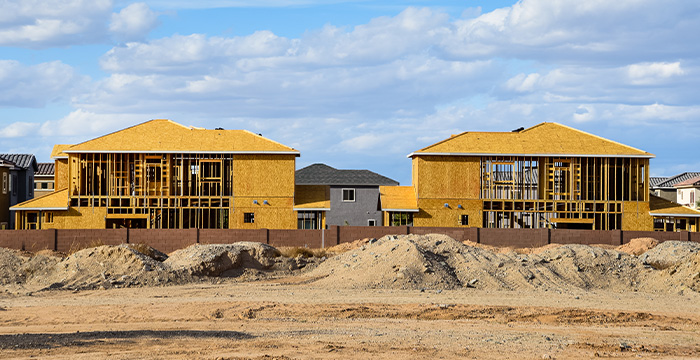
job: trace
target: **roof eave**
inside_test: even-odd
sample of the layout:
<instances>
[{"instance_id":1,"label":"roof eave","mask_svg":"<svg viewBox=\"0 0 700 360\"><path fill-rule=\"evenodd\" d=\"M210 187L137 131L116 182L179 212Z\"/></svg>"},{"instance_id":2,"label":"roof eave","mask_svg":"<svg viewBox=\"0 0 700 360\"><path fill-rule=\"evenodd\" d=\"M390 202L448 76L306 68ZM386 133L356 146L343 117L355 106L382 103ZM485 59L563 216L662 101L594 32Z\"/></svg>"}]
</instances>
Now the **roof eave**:
<instances>
[{"instance_id":1,"label":"roof eave","mask_svg":"<svg viewBox=\"0 0 700 360\"><path fill-rule=\"evenodd\" d=\"M416 156L509 156L518 157L522 156L533 157L583 157L606 158L649 158L647 159L655 158L655 155L651 154L646 155L620 154L609 155L607 154L558 154L554 153L550 154L544 153L537 154L513 153L473 153L451 152L413 152L407 155L408 158L412 158Z\"/></svg>"}]
</instances>

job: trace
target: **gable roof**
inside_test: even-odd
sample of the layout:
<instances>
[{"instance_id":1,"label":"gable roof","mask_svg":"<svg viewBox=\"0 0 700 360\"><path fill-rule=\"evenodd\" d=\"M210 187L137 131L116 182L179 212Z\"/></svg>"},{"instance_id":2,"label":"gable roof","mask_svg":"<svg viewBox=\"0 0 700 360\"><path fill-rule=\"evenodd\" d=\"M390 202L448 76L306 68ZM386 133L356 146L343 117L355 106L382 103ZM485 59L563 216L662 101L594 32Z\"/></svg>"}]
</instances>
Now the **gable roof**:
<instances>
[{"instance_id":1,"label":"gable roof","mask_svg":"<svg viewBox=\"0 0 700 360\"><path fill-rule=\"evenodd\" d=\"M67 159L68 155L65 153L63 151L73 146L74 145L68 144L58 144L53 147L50 157L53 159L63 159L61 158Z\"/></svg>"},{"instance_id":2,"label":"gable roof","mask_svg":"<svg viewBox=\"0 0 700 360\"><path fill-rule=\"evenodd\" d=\"M324 164L317 163L310 165L295 172L295 183L298 185L373 185L377 186L384 185L398 185L399 182L368 170L339 170Z\"/></svg>"},{"instance_id":3,"label":"gable roof","mask_svg":"<svg viewBox=\"0 0 700 360\"><path fill-rule=\"evenodd\" d=\"M675 187L689 187L700 186L700 176L692 178L678 183L673 186Z\"/></svg>"},{"instance_id":4,"label":"gable roof","mask_svg":"<svg viewBox=\"0 0 700 360\"><path fill-rule=\"evenodd\" d=\"M10 210L68 210L69 198L68 193L68 189L65 188L37 198L31 199L11 207Z\"/></svg>"},{"instance_id":5,"label":"gable roof","mask_svg":"<svg viewBox=\"0 0 700 360\"><path fill-rule=\"evenodd\" d=\"M650 215L655 216L685 217L700 217L700 211L695 210L689 207L681 205L671 201L650 194L649 207L650 205Z\"/></svg>"},{"instance_id":6,"label":"gable roof","mask_svg":"<svg viewBox=\"0 0 700 360\"><path fill-rule=\"evenodd\" d=\"M35 176L54 176L54 163L38 163L38 170L39 171L35 172Z\"/></svg>"},{"instance_id":7,"label":"gable roof","mask_svg":"<svg viewBox=\"0 0 700 360\"><path fill-rule=\"evenodd\" d=\"M409 157L424 155L471 156L488 155L517 156L523 155L534 156L577 156L654 158L653 154L594 135L557 123L545 122L524 130L508 132L464 132L409 154Z\"/></svg>"},{"instance_id":8,"label":"gable roof","mask_svg":"<svg viewBox=\"0 0 700 360\"><path fill-rule=\"evenodd\" d=\"M292 148L245 130L210 130L184 126L169 120L158 119L149 121L109 134L75 145L63 150L64 153L112 153L116 152L125 153L221 153L254 154L262 153L292 155L299 156L299 151Z\"/></svg>"},{"instance_id":9,"label":"gable roof","mask_svg":"<svg viewBox=\"0 0 700 360\"><path fill-rule=\"evenodd\" d=\"M38 168L37 162L35 156L32 154L0 154L0 158L2 158L10 162L14 163L17 168L28 169L32 167L35 172Z\"/></svg>"},{"instance_id":10,"label":"gable roof","mask_svg":"<svg viewBox=\"0 0 700 360\"><path fill-rule=\"evenodd\" d=\"M696 177L700 176L700 172L686 172L670 177L666 180L651 187L654 189L662 188L669 189L674 189L674 186L679 183Z\"/></svg>"}]
</instances>

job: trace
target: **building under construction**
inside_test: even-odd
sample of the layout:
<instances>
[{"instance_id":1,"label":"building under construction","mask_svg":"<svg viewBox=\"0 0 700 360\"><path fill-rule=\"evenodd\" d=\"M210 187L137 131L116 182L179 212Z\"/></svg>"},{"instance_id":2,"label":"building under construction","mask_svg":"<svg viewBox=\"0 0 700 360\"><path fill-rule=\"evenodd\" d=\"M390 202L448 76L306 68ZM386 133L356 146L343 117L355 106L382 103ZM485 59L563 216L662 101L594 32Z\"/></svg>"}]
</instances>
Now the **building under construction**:
<instances>
[{"instance_id":1,"label":"building under construction","mask_svg":"<svg viewBox=\"0 0 700 360\"><path fill-rule=\"evenodd\" d=\"M662 217L650 207L649 180L649 161L655 155L556 123L543 123L533 127L509 132L464 132L410 154L413 170L412 187L382 187L382 207L385 211L385 223L391 225L438 226L465 226L491 228L555 228L613 230L653 230L655 217ZM684 217L677 230L697 231L697 217L700 213L676 206L676 217Z\"/></svg>"},{"instance_id":2,"label":"building under construction","mask_svg":"<svg viewBox=\"0 0 700 360\"><path fill-rule=\"evenodd\" d=\"M241 130L209 130L183 126L168 120L154 120L76 145L57 145L52 155L56 161L56 192L16 206L17 228L24 229L45 228L153 228L172 229L195 228L296 228L296 216L293 209L295 162L298 151L250 132Z\"/></svg>"}]
</instances>

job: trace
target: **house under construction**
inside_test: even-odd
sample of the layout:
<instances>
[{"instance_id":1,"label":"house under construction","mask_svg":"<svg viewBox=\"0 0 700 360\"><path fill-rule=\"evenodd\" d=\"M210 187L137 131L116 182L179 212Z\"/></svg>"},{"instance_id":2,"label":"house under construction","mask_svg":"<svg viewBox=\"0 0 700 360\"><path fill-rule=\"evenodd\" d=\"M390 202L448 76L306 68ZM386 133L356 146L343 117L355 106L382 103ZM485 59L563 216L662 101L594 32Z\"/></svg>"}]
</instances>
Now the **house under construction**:
<instances>
[{"instance_id":1,"label":"house under construction","mask_svg":"<svg viewBox=\"0 0 700 360\"><path fill-rule=\"evenodd\" d=\"M209 130L183 126L168 120L154 120L76 145L57 145L52 154L56 162L56 192L16 206L17 228L154 228L173 229L196 228L296 228L296 216L293 209L295 160L299 155L298 151L253 133L242 130Z\"/></svg>"},{"instance_id":2,"label":"house under construction","mask_svg":"<svg viewBox=\"0 0 700 360\"><path fill-rule=\"evenodd\" d=\"M520 129L510 132L465 132L412 153L412 187L381 187L382 207L385 211L385 224L394 225L437 226L466 226L490 228L557 228L611 230L652 230L654 226L655 209L650 208L649 182L649 161L655 155L556 123L542 123L527 129ZM683 229L697 231L697 212L687 212L682 208L682 215L688 217Z\"/></svg>"}]
</instances>

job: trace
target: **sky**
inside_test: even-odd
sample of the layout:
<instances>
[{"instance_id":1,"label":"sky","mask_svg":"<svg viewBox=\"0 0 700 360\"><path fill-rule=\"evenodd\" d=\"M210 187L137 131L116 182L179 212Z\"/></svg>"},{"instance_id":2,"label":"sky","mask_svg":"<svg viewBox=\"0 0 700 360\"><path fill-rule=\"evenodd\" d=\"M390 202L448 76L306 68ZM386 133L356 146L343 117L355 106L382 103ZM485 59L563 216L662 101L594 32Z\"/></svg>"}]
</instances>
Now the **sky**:
<instances>
[{"instance_id":1,"label":"sky","mask_svg":"<svg viewBox=\"0 0 700 360\"><path fill-rule=\"evenodd\" d=\"M557 122L655 154L651 164L651 176L668 176L687 171L700 171L700 13L699 0L510 0L413 0L286 0L162 0L139 2L119 0L0 0L0 153L34 153L40 162L49 162L52 145L78 143L152 119L166 118L182 124L207 128L246 129L302 151L296 168L320 162L341 169L369 169L410 186L411 162L405 155L463 131L507 131L544 122Z\"/></svg>"}]
</instances>

